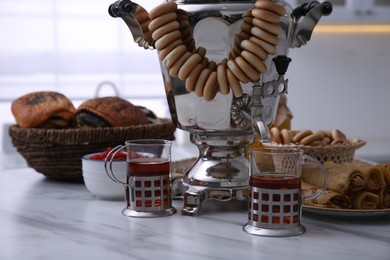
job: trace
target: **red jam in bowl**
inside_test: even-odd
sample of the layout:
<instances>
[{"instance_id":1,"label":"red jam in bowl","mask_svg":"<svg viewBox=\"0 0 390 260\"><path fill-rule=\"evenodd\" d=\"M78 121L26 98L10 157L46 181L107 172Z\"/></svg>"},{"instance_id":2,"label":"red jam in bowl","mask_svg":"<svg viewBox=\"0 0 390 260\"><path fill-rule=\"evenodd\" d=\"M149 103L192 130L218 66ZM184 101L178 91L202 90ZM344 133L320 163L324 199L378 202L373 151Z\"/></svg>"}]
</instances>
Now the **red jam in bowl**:
<instances>
[{"instance_id":1,"label":"red jam in bowl","mask_svg":"<svg viewBox=\"0 0 390 260\"><path fill-rule=\"evenodd\" d=\"M97 154L92 155L89 159L94 160L105 160L106 158L112 149L110 146L107 150ZM112 157L112 153L110 158L107 158L107 159L111 160L126 161L127 156L128 152L123 152L125 151L121 150L113 154L115 155L114 158L111 158ZM145 157L144 155L134 152L130 152L130 158L141 158Z\"/></svg>"}]
</instances>

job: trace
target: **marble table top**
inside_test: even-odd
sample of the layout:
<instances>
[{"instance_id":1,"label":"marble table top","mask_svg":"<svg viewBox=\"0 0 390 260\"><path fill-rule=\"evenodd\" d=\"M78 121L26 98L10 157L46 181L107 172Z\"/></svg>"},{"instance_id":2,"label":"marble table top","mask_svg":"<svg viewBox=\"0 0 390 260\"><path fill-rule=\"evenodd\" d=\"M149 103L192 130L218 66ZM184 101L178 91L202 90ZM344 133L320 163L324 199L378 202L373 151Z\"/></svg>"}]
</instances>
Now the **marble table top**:
<instances>
[{"instance_id":1,"label":"marble table top","mask_svg":"<svg viewBox=\"0 0 390 260\"><path fill-rule=\"evenodd\" d=\"M98 199L88 192L84 184L64 183L47 180L40 174L29 168L0 168L0 260L86 259L91 260L144 259L270 259L327 259L358 260L362 259L390 260L390 215L364 218L324 216L304 212L302 222L307 229L306 233L299 236L280 238L259 237L247 234L242 229L247 219L247 211L244 203L237 201L223 202L209 201L205 202L199 216L185 216L180 213L183 202L177 199L172 203L179 211L171 217L141 219L124 217L121 212L125 205L125 201L107 201Z\"/></svg>"}]
</instances>

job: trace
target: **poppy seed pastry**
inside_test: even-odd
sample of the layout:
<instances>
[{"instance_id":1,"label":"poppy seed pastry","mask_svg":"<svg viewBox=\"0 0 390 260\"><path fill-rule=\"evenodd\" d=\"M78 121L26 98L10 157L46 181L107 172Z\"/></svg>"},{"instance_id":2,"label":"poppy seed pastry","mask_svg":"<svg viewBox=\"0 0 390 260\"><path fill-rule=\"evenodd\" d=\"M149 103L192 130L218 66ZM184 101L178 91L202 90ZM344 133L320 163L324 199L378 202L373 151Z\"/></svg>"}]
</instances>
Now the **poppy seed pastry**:
<instances>
[{"instance_id":1,"label":"poppy seed pastry","mask_svg":"<svg viewBox=\"0 0 390 260\"><path fill-rule=\"evenodd\" d=\"M136 106L139 108L140 108L147 117L148 119L148 123L151 124L156 124L161 123L161 121L159 117L151 110L145 107L141 106Z\"/></svg>"},{"instance_id":2,"label":"poppy seed pastry","mask_svg":"<svg viewBox=\"0 0 390 260\"><path fill-rule=\"evenodd\" d=\"M78 127L115 127L148 124L148 118L142 110L128 101L124 99L114 96L109 97L95 98L83 102L77 109L74 118L74 124Z\"/></svg>"},{"instance_id":3,"label":"poppy seed pastry","mask_svg":"<svg viewBox=\"0 0 390 260\"><path fill-rule=\"evenodd\" d=\"M42 91L38 92L33 92L20 97L13 101L11 105L11 110L18 125L23 128L66 128L71 126L72 120L76 109L70 100L62 94L56 92L46 91Z\"/></svg>"}]
</instances>

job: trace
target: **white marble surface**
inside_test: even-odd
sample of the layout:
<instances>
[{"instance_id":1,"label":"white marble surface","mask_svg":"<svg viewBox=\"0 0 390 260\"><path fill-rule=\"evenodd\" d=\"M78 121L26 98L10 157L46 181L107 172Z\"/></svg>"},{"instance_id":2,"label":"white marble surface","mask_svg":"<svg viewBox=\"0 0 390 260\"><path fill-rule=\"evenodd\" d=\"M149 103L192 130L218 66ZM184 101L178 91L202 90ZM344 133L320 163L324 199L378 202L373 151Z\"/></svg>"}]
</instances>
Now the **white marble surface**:
<instances>
[{"instance_id":1,"label":"white marble surface","mask_svg":"<svg viewBox=\"0 0 390 260\"><path fill-rule=\"evenodd\" d=\"M246 222L246 208L238 202L219 203L210 201L205 203L200 215L196 217L183 216L179 213L169 217L148 219L127 218L120 214L124 206L124 201L106 201L97 199L87 191L83 184L60 183L48 180L30 168L9 168L1 167L0 178L0 260L91 259L95 260L138 259L255 259L299 259L390 260L390 216L361 219L343 219L304 214L302 223L306 226L307 232L301 236L282 238L271 238L252 236L243 232L242 227ZM174 206L180 211L182 204L180 200L174 202Z\"/></svg>"}]
</instances>

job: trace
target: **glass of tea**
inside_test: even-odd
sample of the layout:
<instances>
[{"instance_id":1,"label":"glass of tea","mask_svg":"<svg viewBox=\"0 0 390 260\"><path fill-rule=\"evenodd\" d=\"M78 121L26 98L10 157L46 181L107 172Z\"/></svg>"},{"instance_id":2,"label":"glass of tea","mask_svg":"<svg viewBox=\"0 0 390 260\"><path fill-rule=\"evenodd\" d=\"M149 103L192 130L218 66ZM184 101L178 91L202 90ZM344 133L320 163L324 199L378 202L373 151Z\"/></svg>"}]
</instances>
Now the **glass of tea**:
<instances>
[{"instance_id":1,"label":"glass of tea","mask_svg":"<svg viewBox=\"0 0 390 260\"><path fill-rule=\"evenodd\" d=\"M125 216L134 217L157 217L168 216L176 213L176 209L172 205L171 176L170 168L171 156L171 150L172 142L168 140L156 139L140 139L136 140L128 140L122 145L113 148L107 156L105 164L106 172L111 179L124 185L125 189L126 206L122 212ZM127 175L126 182L121 181L116 178L112 168L112 160L118 152L123 152L126 154L127 166Z\"/></svg>"},{"instance_id":2,"label":"glass of tea","mask_svg":"<svg viewBox=\"0 0 390 260\"><path fill-rule=\"evenodd\" d=\"M303 150L296 148L271 148L259 147L249 149L250 171L250 188L249 201L248 222L243 228L245 232L253 235L279 237L291 236L303 234L306 230L301 223L301 218L302 204L306 201L316 198L325 190L327 183L327 172L321 162L316 159L304 154ZM307 197L302 198L301 189L301 177L302 165L309 161L312 162L315 167L319 167L323 176L323 185L319 191Z\"/></svg>"}]
</instances>

